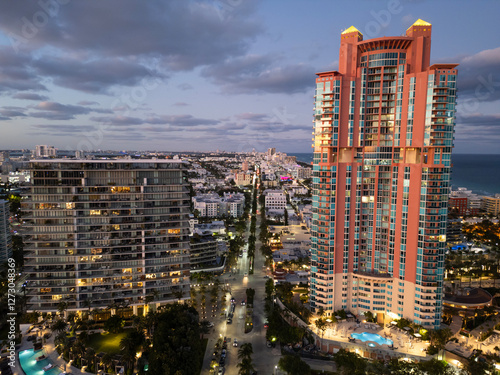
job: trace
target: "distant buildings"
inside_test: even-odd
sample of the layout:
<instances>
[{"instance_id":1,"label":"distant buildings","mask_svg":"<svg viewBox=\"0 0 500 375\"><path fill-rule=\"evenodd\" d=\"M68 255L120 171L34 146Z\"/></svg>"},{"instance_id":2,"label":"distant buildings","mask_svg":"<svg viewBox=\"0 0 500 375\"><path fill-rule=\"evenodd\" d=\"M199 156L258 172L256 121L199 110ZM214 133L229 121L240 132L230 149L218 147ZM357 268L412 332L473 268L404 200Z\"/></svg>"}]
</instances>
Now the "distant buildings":
<instances>
[{"instance_id":1,"label":"distant buildings","mask_svg":"<svg viewBox=\"0 0 500 375\"><path fill-rule=\"evenodd\" d=\"M57 153L57 149L52 146L44 145L37 145L35 148L34 157L37 158L52 158L56 157Z\"/></svg>"},{"instance_id":2,"label":"distant buildings","mask_svg":"<svg viewBox=\"0 0 500 375\"><path fill-rule=\"evenodd\" d=\"M9 202L5 200L0 200L0 266L7 262L8 259L12 257L12 241L9 220L10 215Z\"/></svg>"},{"instance_id":3,"label":"distant buildings","mask_svg":"<svg viewBox=\"0 0 500 375\"><path fill-rule=\"evenodd\" d=\"M52 159L30 161L32 184L29 200L23 206L29 231L25 241L25 271L28 277L27 296L27 311L55 312L61 302L65 302L69 311L79 311L90 308L122 307L139 316L147 312L146 297L155 295L154 303L158 305L189 297L190 263L189 256L189 198L184 180L184 165L181 161L161 160L91 160Z\"/></svg>"},{"instance_id":4,"label":"distant buildings","mask_svg":"<svg viewBox=\"0 0 500 375\"><path fill-rule=\"evenodd\" d=\"M353 26L341 33L339 61L339 70L317 73L315 92L313 175L313 220L311 228L312 250L310 304L315 312L321 307L329 317L337 310L344 309L359 314L369 311L376 315L379 322L388 322L396 318L406 318L429 329L439 328L441 323L447 211L455 115L457 64L430 64L431 38L432 25L419 19L401 36L363 40L363 35Z\"/></svg>"},{"instance_id":5,"label":"distant buildings","mask_svg":"<svg viewBox=\"0 0 500 375\"><path fill-rule=\"evenodd\" d=\"M490 197L486 196L482 197L482 207L484 211L488 214L495 216L499 215L500 211L500 194L495 194L495 196L494 197Z\"/></svg>"},{"instance_id":6,"label":"distant buildings","mask_svg":"<svg viewBox=\"0 0 500 375\"><path fill-rule=\"evenodd\" d=\"M458 189L450 192L448 200L448 208L450 213L454 213L460 216L472 215L473 216L478 215L481 208L481 202L482 198L463 187L459 187Z\"/></svg>"},{"instance_id":7,"label":"distant buildings","mask_svg":"<svg viewBox=\"0 0 500 375\"><path fill-rule=\"evenodd\" d=\"M236 185L241 186L251 185L253 181L253 174L249 173L241 172L236 172L234 176L234 180Z\"/></svg>"},{"instance_id":8,"label":"distant buildings","mask_svg":"<svg viewBox=\"0 0 500 375\"><path fill-rule=\"evenodd\" d=\"M193 204L193 209L198 211L200 217L214 217L231 216L236 218L243 215L245 204L245 196L241 193L224 193L222 197L215 193L209 193L207 194L201 194L192 198Z\"/></svg>"}]
</instances>

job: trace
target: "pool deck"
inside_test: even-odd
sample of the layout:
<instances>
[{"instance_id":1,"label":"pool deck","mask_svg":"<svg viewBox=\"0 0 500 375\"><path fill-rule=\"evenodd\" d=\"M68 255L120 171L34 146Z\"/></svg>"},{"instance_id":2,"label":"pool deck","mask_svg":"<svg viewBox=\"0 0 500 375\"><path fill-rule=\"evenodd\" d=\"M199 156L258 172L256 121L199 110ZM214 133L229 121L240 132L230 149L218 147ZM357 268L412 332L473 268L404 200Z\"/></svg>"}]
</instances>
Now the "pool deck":
<instances>
[{"instance_id":1,"label":"pool deck","mask_svg":"<svg viewBox=\"0 0 500 375\"><path fill-rule=\"evenodd\" d=\"M78 375L85 374L91 374L89 373L83 372L79 369L70 365L59 355L55 349L54 343L55 333L52 333L51 337L44 342L43 349L43 353L50 359L51 363L55 364L59 368L61 372L66 372L72 374ZM16 367L13 372L14 375L28 375L30 374L25 374L20 365L19 358L19 352L33 348L33 343L27 340L28 333L27 332L28 328L32 325L28 324L23 324L20 328L22 332L23 336L20 349L18 351L16 357ZM52 332L48 329L38 331L38 334L41 338L46 333Z\"/></svg>"},{"instance_id":2,"label":"pool deck","mask_svg":"<svg viewBox=\"0 0 500 375\"><path fill-rule=\"evenodd\" d=\"M424 342L405 331L395 328L382 327L374 323L341 322L333 324L331 328L326 329L323 335L313 324L309 327L321 338L318 344L324 352L332 353L340 348L343 348L355 351L365 357L384 359L399 357L408 357L418 361L425 359L426 355L425 349L428 347L428 343ZM377 344L374 347L369 345L372 341L363 342L358 339L352 340L351 333L364 333L362 332L377 334L384 338L387 338L393 341L393 347L385 344L381 345Z\"/></svg>"}]
</instances>

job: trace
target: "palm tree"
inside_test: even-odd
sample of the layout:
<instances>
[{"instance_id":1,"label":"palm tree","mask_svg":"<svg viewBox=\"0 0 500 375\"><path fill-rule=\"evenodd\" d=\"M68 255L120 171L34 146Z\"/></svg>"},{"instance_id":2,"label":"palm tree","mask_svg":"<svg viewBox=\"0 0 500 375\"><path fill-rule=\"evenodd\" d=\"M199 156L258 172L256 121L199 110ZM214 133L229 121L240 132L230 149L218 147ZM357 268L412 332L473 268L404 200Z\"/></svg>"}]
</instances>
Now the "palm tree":
<instances>
[{"instance_id":1,"label":"palm tree","mask_svg":"<svg viewBox=\"0 0 500 375\"><path fill-rule=\"evenodd\" d=\"M240 363L237 364L238 369L239 367L238 374L241 375L250 375L255 369L253 366L251 358L243 358Z\"/></svg>"},{"instance_id":2,"label":"palm tree","mask_svg":"<svg viewBox=\"0 0 500 375\"><path fill-rule=\"evenodd\" d=\"M238 359L243 360L241 359L247 358L251 358L251 356L253 353L253 348L251 343L246 343L241 345L238 351Z\"/></svg>"},{"instance_id":3,"label":"palm tree","mask_svg":"<svg viewBox=\"0 0 500 375\"><path fill-rule=\"evenodd\" d=\"M106 374L109 367L112 363L112 358L111 354L107 353L105 353L101 360L101 363L104 365L105 369Z\"/></svg>"},{"instance_id":4,"label":"palm tree","mask_svg":"<svg viewBox=\"0 0 500 375\"><path fill-rule=\"evenodd\" d=\"M88 319L90 319L90 317L92 301L91 299L87 299L82 302L83 306L88 308Z\"/></svg>"},{"instance_id":5,"label":"palm tree","mask_svg":"<svg viewBox=\"0 0 500 375\"><path fill-rule=\"evenodd\" d=\"M201 338L203 341L204 336L202 335L207 334L210 332L210 328L209 323L207 320L203 320L200 322L200 326Z\"/></svg>"},{"instance_id":6,"label":"palm tree","mask_svg":"<svg viewBox=\"0 0 500 375\"><path fill-rule=\"evenodd\" d=\"M57 332L60 333L66 330L67 326L67 324L64 320L60 319L57 319L54 323L51 328L52 330Z\"/></svg>"},{"instance_id":7,"label":"palm tree","mask_svg":"<svg viewBox=\"0 0 500 375\"><path fill-rule=\"evenodd\" d=\"M68 306L67 302L60 302L58 305L58 313L59 311L60 315L64 315L64 313L66 310Z\"/></svg>"}]
</instances>

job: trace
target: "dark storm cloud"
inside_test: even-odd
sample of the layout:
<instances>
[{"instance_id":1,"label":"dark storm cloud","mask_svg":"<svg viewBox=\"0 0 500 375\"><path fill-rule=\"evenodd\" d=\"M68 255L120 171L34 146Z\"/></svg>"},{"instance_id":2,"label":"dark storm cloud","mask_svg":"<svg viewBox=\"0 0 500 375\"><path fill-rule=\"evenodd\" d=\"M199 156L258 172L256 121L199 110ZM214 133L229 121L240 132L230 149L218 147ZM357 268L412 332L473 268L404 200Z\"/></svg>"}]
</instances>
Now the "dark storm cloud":
<instances>
[{"instance_id":1,"label":"dark storm cloud","mask_svg":"<svg viewBox=\"0 0 500 375\"><path fill-rule=\"evenodd\" d=\"M37 111L33 112L29 112L29 116L37 118L42 118L52 120L68 120L76 118L75 116L88 114L93 112L102 113L112 113L112 111L103 109L97 109L83 106L73 105L67 105L55 102L44 101L40 103L32 108Z\"/></svg>"},{"instance_id":2,"label":"dark storm cloud","mask_svg":"<svg viewBox=\"0 0 500 375\"><path fill-rule=\"evenodd\" d=\"M486 102L495 101L500 99L500 47L494 49L484 50L474 55L460 58L455 60L451 58L449 62L459 62L457 83L459 95L465 97L467 105L471 107L475 104L470 101L479 102Z\"/></svg>"},{"instance_id":3,"label":"dark storm cloud","mask_svg":"<svg viewBox=\"0 0 500 375\"><path fill-rule=\"evenodd\" d=\"M229 57L244 54L254 37L261 32L261 27L254 17L256 5L254 1L240 1L234 4L208 0L204 1L170 1L156 0L147 2L131 0L114 0L90 2L72 1L62 5L57 1L48 0L39 2L9 1L0 2L0 30L10 37L13 47L18 50L39 48L50 46L65 50L89 52L109 57L122 56L138 56L161 57L163 63L171 69L178 70L188 70L197 66L215 63ZM41 3L53 5L43 8Z\"/></svg>"},{"instance_id":4,"label":"dark storm cloud","mask_svg":"<svg viewBox=\"0 0 500 375\"><path fill-rule=\"evenodd\" d=\"M17 93L12 96L13 98L27 100L39 101L43 101L48 100L48 97L43 95L41 95L34 93L29 93L19 92L21 93Z\"/></svg>"},{"instance_id":5,"label":"dark storm cloud","mask_svg":"<svg viewBox=\"0 0 500 375\"><path fill-rule=\"evenodd\" d=\"M45 57L34 62L34 67L40 75L51 78L55 85L89 93L95 93L108 94L110 88L116 86L134 86L140 84L142 80L146 78L153 79L165 79L165 75L156 70L148 68L136 62L116 58L114 59L102 59L91 61L81 61L80 59L63 57L53 58L49 58Z\"/></svg>"},{"instance_id":6,"label":"dark storm cloud","mask_svg":"<svg viewBox=\"0 0 500 375\"><path fill-rule=\"evenodd\" d=\"M247 56L230 59L203 69L202 75L211 80L216 84L221 86L224 92L240 94L279 93L292 94L294 93L305 92L313 87L315 69L311 66L303 64L299 64L274 67L276 58L270 55L266 56L248 55Z\"/></svg>"}]
</instances>

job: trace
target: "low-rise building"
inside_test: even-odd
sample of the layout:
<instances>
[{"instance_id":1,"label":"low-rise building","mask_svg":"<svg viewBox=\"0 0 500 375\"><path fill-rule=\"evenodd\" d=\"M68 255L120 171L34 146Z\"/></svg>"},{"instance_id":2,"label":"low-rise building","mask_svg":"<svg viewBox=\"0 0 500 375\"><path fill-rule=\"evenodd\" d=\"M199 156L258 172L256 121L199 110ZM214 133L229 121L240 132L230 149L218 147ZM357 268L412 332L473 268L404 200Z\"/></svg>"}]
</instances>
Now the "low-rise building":
<instances>
[{"instance_id":1,"label":"low-rise building","mask_svg":"<svg viewBox=\"0 0 500 375\"><path fill-rule=\"evenodd\" d=\"M482 208L485 212L494 216L498 215L500 212L500 194L495 194L495 197L485 196L482 199Z\"/></svg>"},{"instance_id":2,"label":"low-rise building","mask_svg":"<svg viewBox=\"0 0 500 375\"><path fill-rule=\"evenodd\" d=\"M192 198L193 202L193 209L198 211L200 217L220 217L225 215L237 218L244 214L245 196L241 193L226 193L221 197L215 193L209 193L207 194L200 194Z\"/></svg>"},{"instance_id":3,"label":"low-rise building","mask_svg":"<svg viewBox=\"0 0 500 375\"><path fill-rule=\"evenodd\" d=\"M281 190L264 190L265 199L265 203L266 211L274 213L278 213L283 214L287 204L286 197L285 193Z\"/></svg>"}]
</instances>

